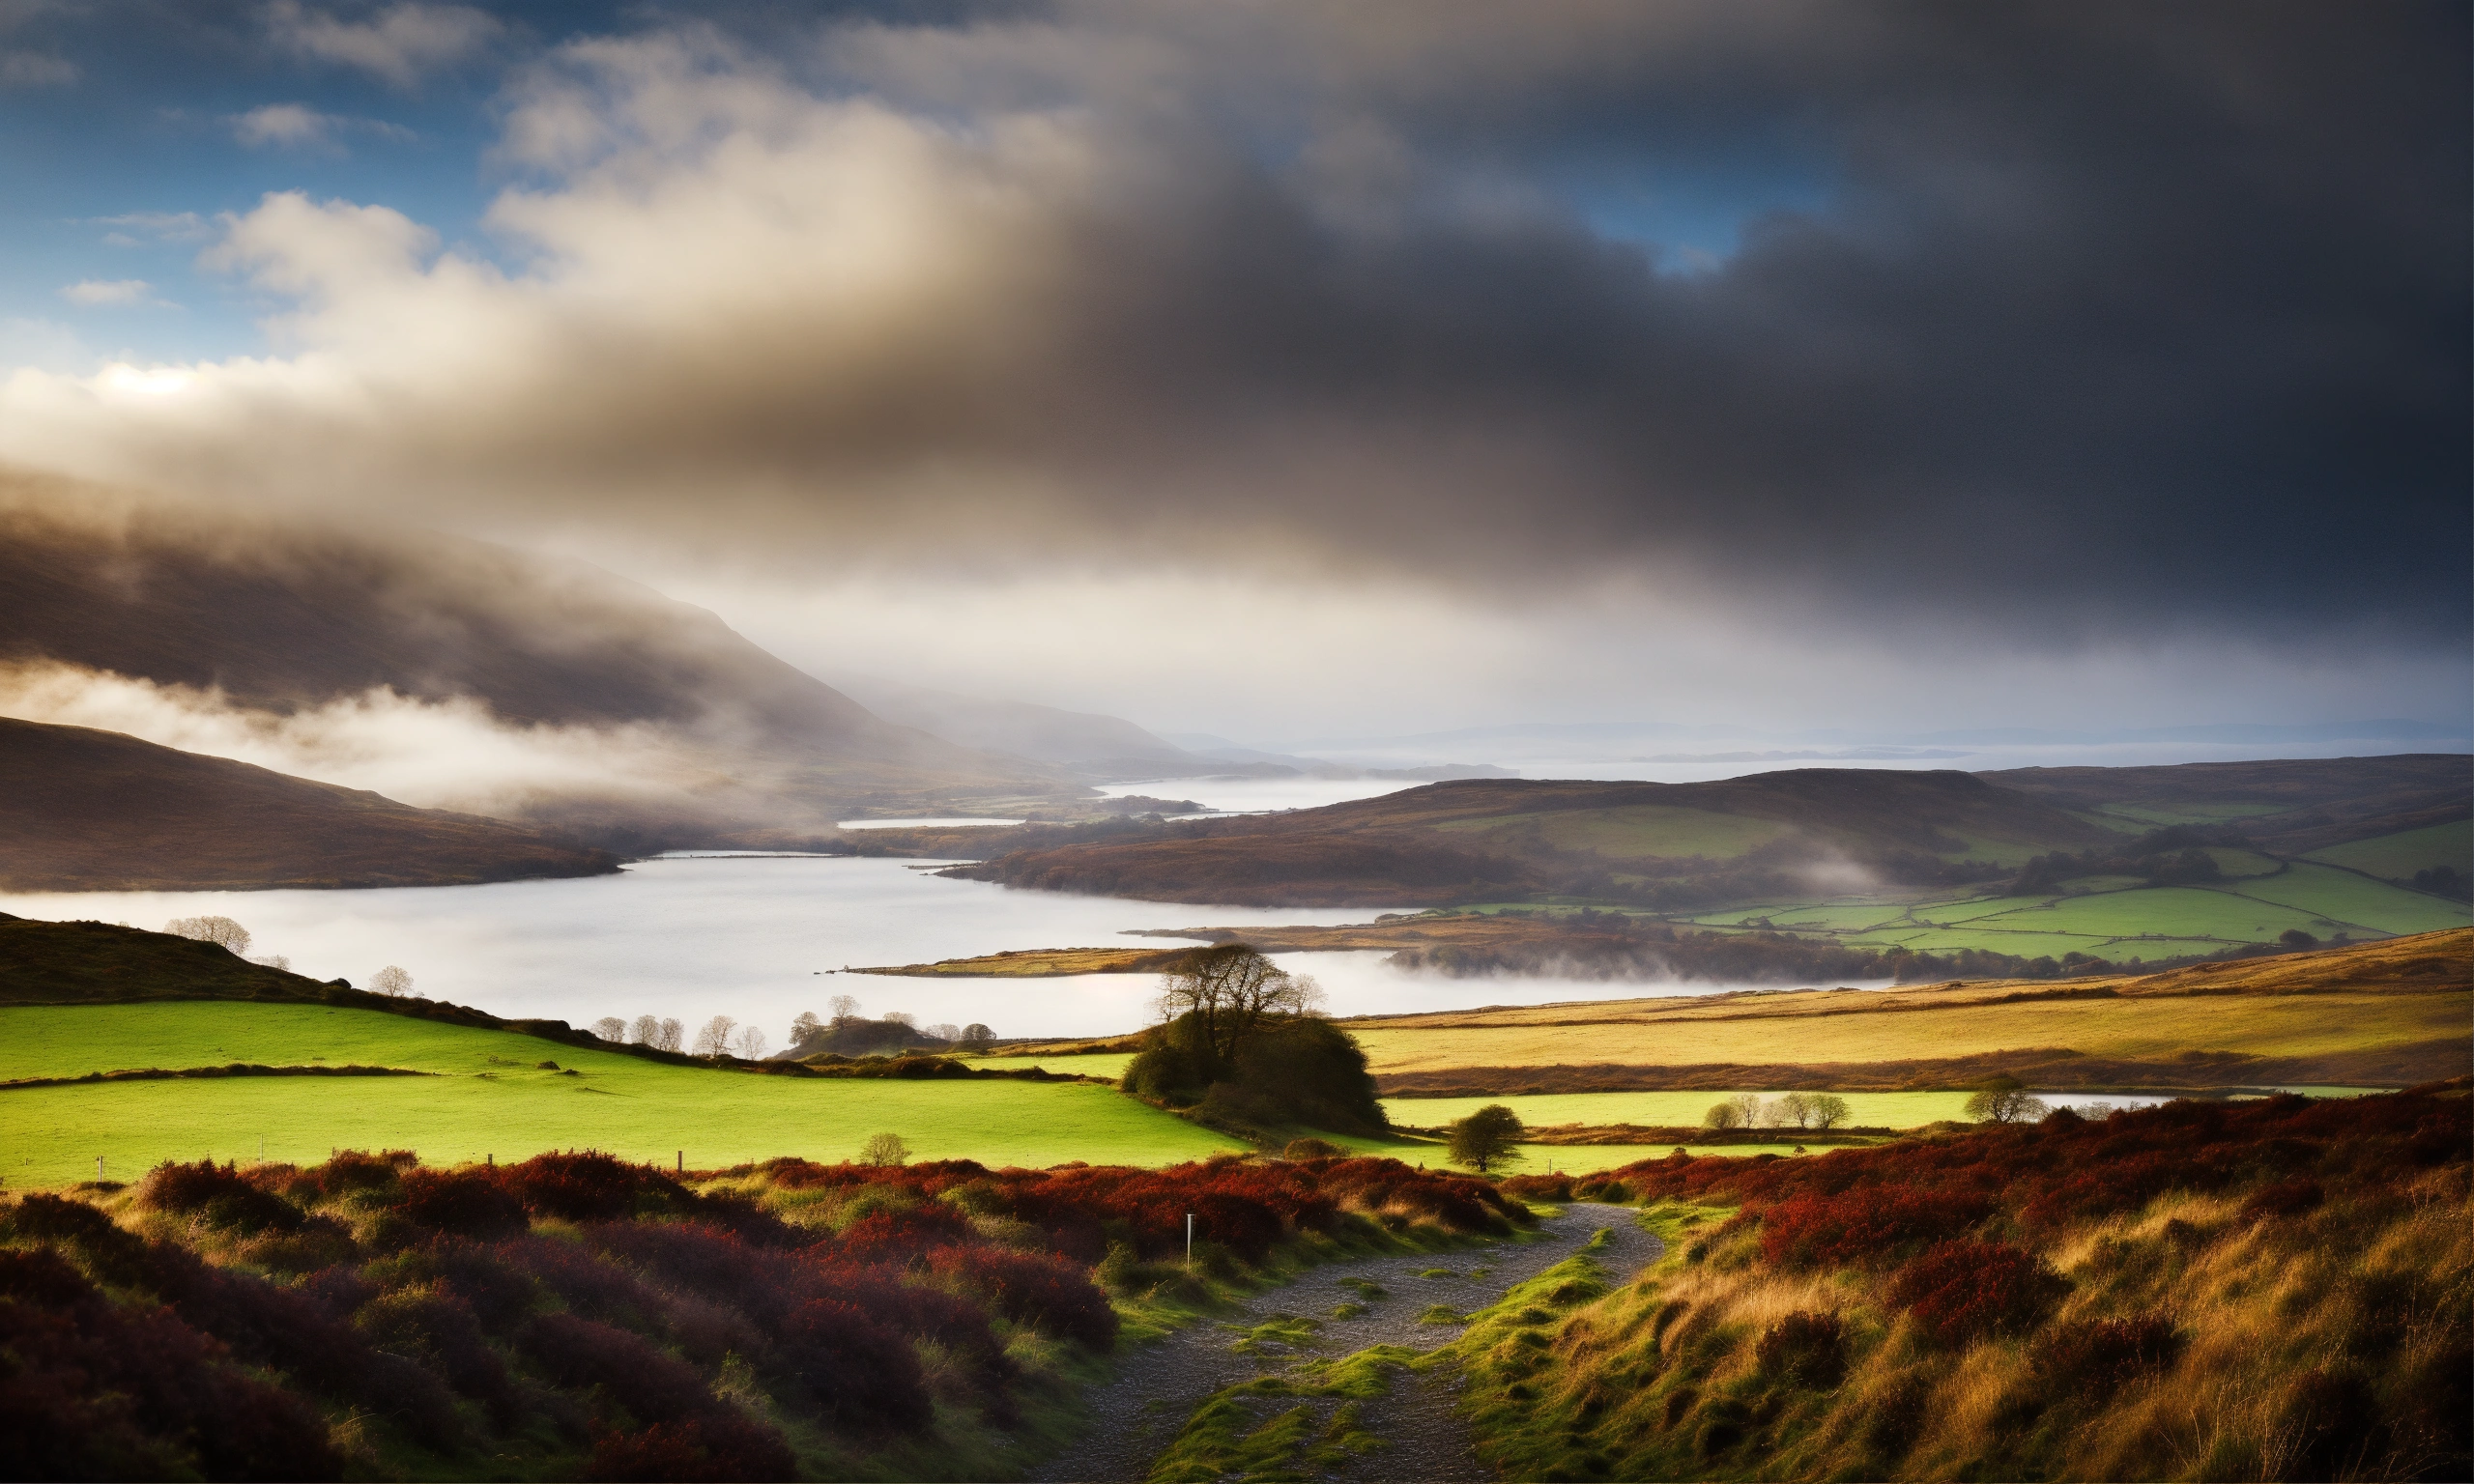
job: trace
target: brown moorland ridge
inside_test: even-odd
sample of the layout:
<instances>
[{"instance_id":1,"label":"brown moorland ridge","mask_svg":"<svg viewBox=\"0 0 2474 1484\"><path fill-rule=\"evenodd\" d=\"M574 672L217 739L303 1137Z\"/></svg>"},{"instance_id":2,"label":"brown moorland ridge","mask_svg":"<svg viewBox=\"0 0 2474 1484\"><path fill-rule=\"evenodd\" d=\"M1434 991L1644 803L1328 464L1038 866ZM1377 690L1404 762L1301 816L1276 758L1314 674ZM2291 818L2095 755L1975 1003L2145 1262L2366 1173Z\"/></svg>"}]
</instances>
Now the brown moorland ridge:
<instances>
[{"instance_id":1,"label":"brown moorland ridge","mask_svg":"<svg viewBox=\"0 0 2474 1484\"><path fill-rule=\"evenodd\" d=\"M1707 1088L1884 1090L1964 1087L2002 1074L2044 1089L2187 1089L2315 1084L2394 1086L2463 1074L2474 1065L2474 929L2455 929L2345 947L2183 968L2151 975L1958 984L1885 991L1800 990L1505 1008L1351 1019L1387 1097Z\"/></svg>"},{"instance_id":2,"label":"brown moorland ridge","mask_svg":"<svg viewBox=\"0 0 2474 1484\"><path fill-rule=\"evenodd\" d=\"M1022 887L1091 892L1147 899L1249 905L1431 906L1568 889L1619 869L1638 878L1788 871L1827 860L1854 862L1877 876L1922 881L1990 878L1999 867L1965 864L1987 843L2004 854L2087 848L2119 842L2117 833L2023 794L1952 771L1798 769L1701 784L1502 780L1460 780L1308 811L1165 825L1154 839L1022 848L949 874Z\"/></svg>"},{"instance_id":3,"label":"brown moorland ridge","mask_svg":"<svg viewBox=\"0 0 2474 1484\"><path fill-rule=\"evenodd\" d=\"M190 754L103 730L0 719L0 775L10 782L0 800L0 889L19 891L234 890L438 885L601 874L618 870L618 857L494 819L404 805L376 793L299 779L242 762Z\"/></svg>"}]
</instances>

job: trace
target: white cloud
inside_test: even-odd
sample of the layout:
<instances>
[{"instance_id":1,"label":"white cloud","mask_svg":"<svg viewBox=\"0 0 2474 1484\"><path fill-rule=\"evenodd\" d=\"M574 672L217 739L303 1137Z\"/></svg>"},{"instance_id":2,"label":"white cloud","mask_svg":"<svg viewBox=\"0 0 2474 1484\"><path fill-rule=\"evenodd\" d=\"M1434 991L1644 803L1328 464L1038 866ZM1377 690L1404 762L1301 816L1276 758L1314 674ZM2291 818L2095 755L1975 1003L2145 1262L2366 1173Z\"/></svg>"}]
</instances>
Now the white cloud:
<instances>
[{"instance_id":1,"label":"white cloud","mask_svg":"<svg viewBox=\"0 0 2474 1484\"><path fill-rule=\"evenodd\" d=\"M55 321L25 317L0 318L0 379L10 372L20 371L40 375L85 376L94 369L100 357L72 327Z\"/></svg>"},{"instance_id":2,"label":"white cloud","mask_svg":"<svg viewBox=\"0 0 2474 1484\"><path fill-rule=\"evenodd\" d=\"M355 130L395 140L413 139L412 130L384 121L327 114L294 102L264 105L229 118L236 139L246 147L308 148L342 152L341 134Z\"/></svg>"},{"instance_id":3,"label":"white cloud","mask_svg":"<svg viewBox=\"0 0 2474 1484\"><path fill-rule=\"evenodd\" d=\"M115 245L133 245L143 240L170 243L203 243L216 234L216 226L195 212L139 212L88 219L92 224L126 229L106 236L105 241Z\"/></svg>"},{"instance_id":4,"label":"white cloud","mask_svg":"<svg viewBox=\"0 0 2474 1484\"><path fill-rule=\"evenodd\" d=\"M10 50L0 52L0 88L37 88L72 86L82 77L81 70L74 64L61 57L34 52Z\"/></svg>"},{"instance_id":5,"label":"white cloud","mask_svg":"<svg viewBox=\"0 0 2474 1484\"><path fill-rule=\"evenodd\" d=\"M277 0L267 9L267 23L277 42L300 56L361 69L399 87L410 88L426 72L463 60L480 51L504 29L496 18L473 7L405 3L389 6L368 21L349 22L293 0Z\"/></svg>"},{"instance_id":6,"label":"white cloud","mask_svg":"<svg viewBox=\"0 0 2474 1484\"><path fill-rule=\"evenodd\" d=\"M69 285L60 290L61 296L72 303L83 307L132 306L167 306L165 301L152 296L150 283L139 279L114 280L89 280Z\"/></svg>"}]
</instances>

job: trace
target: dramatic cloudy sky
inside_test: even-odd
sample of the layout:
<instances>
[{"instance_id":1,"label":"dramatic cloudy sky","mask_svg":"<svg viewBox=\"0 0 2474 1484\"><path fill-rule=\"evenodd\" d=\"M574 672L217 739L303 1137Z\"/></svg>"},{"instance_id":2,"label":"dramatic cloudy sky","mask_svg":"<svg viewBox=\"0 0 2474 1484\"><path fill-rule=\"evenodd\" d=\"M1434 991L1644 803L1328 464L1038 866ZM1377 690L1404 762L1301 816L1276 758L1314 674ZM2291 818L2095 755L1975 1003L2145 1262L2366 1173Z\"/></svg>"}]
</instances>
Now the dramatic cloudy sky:
<instances>
[{"instance_id":1,"label":"dramatic cloudy sky","mask_svg":"<svg viewBox=\"0 0 2474 1484\"><path fill-rule=\"evenodd\" d=\"M1543 719L1909 728L2464 719L2468 704L2468 34L2462 5L1689 3L1684 0L1114 0L851 7L0 0L0 460L191 497L422 523L588 556L714 609L788 657L1266 739Z\"/></svg>"}]
</instances>

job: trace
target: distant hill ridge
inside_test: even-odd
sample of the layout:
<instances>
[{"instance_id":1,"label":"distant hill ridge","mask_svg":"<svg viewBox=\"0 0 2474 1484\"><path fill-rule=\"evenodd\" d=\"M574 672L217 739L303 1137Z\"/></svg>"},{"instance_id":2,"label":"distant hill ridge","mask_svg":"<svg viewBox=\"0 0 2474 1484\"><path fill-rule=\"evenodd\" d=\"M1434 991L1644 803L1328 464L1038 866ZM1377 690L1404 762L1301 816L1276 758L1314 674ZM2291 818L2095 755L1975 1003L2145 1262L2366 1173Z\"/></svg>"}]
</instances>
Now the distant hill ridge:
<instances>
[{"instance_id":1,"label":"distant hill ridge","mask_svg":"<svg viewBox=\"0 0 2474 1484\"><path fill-rule=\"evenodd\" d=\"M238 890L463 884L614 872L618 857L502 821L408 806L370 792L294 778L245 763L189 754L107 731L0 719L0 891Z\"/></svg>"}]
</instances>

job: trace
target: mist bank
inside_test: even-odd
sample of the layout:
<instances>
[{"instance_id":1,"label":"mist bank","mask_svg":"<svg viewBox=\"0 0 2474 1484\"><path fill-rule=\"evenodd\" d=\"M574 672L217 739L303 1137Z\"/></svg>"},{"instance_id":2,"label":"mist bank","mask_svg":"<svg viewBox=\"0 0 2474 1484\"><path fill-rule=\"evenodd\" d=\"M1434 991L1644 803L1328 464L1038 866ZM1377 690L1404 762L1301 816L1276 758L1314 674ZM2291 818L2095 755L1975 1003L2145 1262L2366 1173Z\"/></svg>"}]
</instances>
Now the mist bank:
<instances>
[{"instance_id":1,"label":"mist bank","mask_svg":"<svg viewBox=\"0 0 2474 1484\"><path fill-rule=\"evenodd\" d=\"M989 813L992 804L1078 797L1086 792L1052 765L981 751L891 723L740 637L715 616L593 567L425 531L208 507L21 475L0 482L0 715L102 728L410 801L546 826L623 851L716 843L804 843L831 837L835 819L866 813Z\"/></svg>"}]
</instances>

